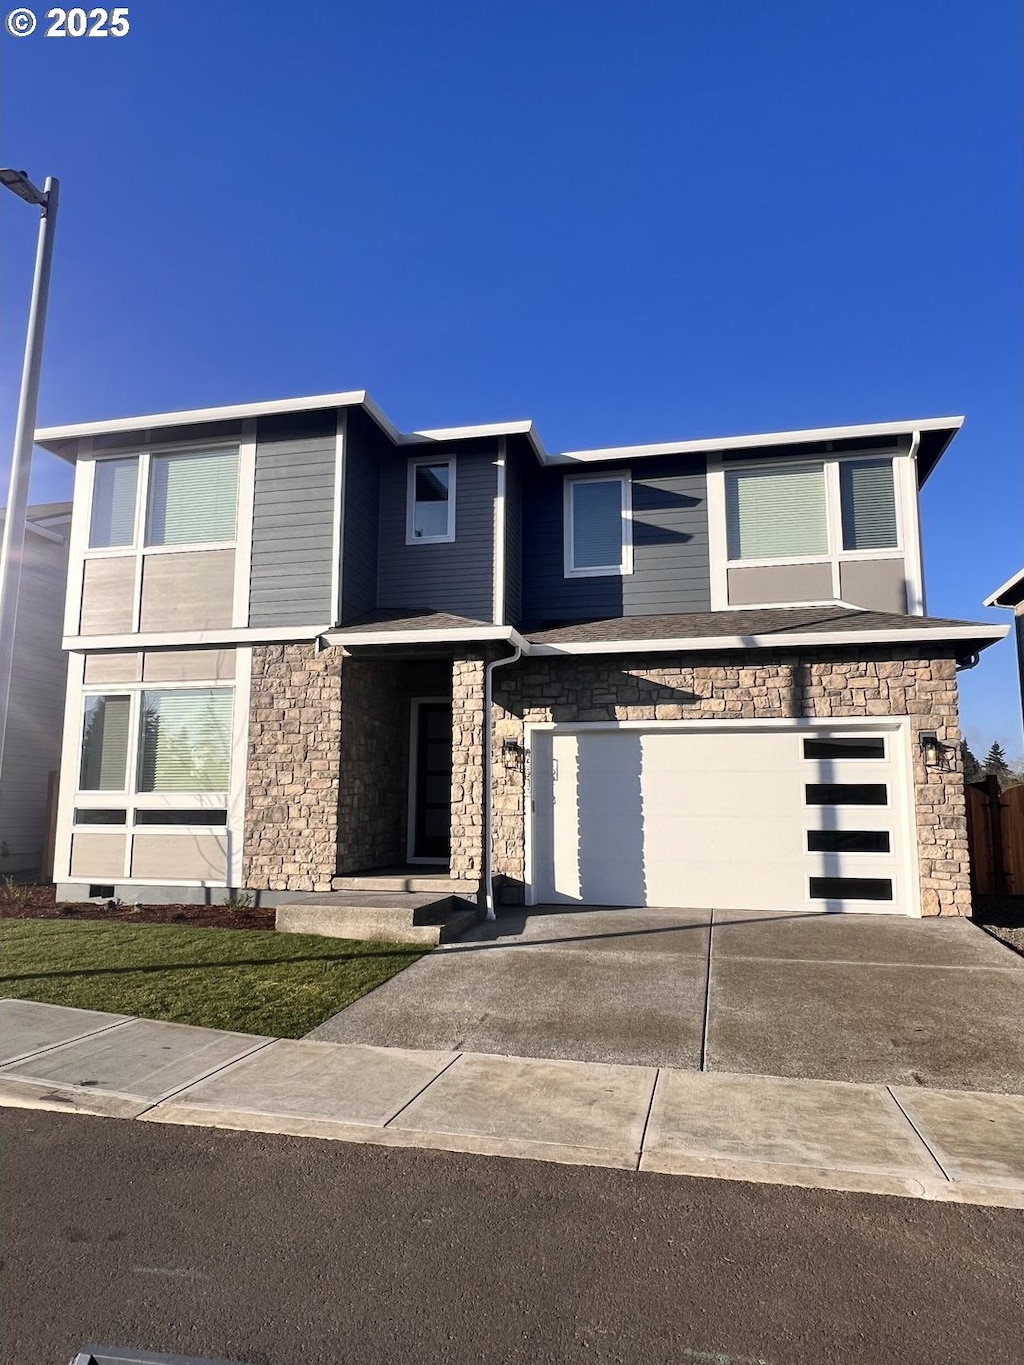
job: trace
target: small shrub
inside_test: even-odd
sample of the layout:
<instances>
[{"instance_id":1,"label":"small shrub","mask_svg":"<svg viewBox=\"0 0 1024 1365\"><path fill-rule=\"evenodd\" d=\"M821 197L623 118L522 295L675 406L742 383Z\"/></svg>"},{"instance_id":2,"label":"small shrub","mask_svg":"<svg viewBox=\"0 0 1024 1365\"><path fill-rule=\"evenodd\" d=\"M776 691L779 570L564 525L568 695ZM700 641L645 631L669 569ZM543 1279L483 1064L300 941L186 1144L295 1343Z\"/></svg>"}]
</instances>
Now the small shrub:
<instances>
[{"instance_id":1,"label":"small shrub","mask_svg":"<svg viewBox=\"0 0 1024 1365\"><path fill-rule=\"evenodd\" d=\"M29 885L19 883L12 874L5 874L0 877L0 903L14 907L23 908L28 905L32 889Z\"/></svg>"},{"instance_id":2,"label":"small shrub","mask_svg":"<svg viewBox=\"0 0 1024 1365\"><path fill-rule=\"evenodd\" d=\"M236 888L230 888L224 902L226 907L233 910L243 912L254 908L254 897L252 892Z\"/></svg>"}]
</instances>

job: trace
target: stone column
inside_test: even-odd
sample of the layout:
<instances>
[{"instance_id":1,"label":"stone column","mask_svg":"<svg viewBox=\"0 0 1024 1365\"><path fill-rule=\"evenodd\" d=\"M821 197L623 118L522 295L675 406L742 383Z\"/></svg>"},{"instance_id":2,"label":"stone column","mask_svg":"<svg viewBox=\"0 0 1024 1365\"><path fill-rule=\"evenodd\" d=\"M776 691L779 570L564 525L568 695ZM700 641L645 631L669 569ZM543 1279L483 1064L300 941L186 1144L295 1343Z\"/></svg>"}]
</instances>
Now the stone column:
<instances>
[{"instance_id":1,"label":"stone column","mask_svg":"<svg viewBox=\"0 0 1024 1365\"><path fill-rule=\"evenodd\" d=\"M328 648L317 654L312 643L258 646L253 648L244 848L244 886L256 890L329 891L336 864L341 718L341 651Z\"/></svg>"},{"instance_id":2,"label":"stone column","mask_svg":"<svg viewBox=\"0 0 1024 1365\"><path fill-rule=\"evenodd\" d=\"M453 755L451 801L451 844L450 867L452 877L481 882L483 874L483 782L484 658L478 655L454 658L452 668L452 737Z\"/></svg>"}]
</instances>

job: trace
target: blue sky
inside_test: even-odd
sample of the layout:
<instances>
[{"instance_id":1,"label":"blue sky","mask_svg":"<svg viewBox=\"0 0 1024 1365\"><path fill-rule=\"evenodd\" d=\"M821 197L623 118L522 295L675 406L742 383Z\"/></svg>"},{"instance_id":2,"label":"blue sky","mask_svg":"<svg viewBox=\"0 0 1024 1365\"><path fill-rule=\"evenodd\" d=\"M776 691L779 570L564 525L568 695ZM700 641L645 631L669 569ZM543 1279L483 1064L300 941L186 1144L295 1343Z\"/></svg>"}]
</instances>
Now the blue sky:
<instances>
[{"instance_id":1,"label":"blue sky","mask_svg":"<svg viewBox=\"0 0 1024 1365\"><path fill-rule=\"evenodd\" d=\"M966 412L967 423L923 493L928 604L932 614L1009 621L979 604L1024 561L1022 425L1021 91L1022 13L1017 0L868 0L846 6L799 0L619 4L587 3L292 4L230 0L193 6L144 0L128 5L131 33L119 40L2 35L4 163L61 178L62 202L40 414L43 424L364 387L404 429L532 416L550 450ZM8 463L36 221L25 204L2 196L0 439ZM1022 751L1015 659L1006 640L961 679L965 729L977 749L997 735L1014 756ZM39 452L32 495L41 501L68 493L67 471Z\"/></svg>"}]
</instances>

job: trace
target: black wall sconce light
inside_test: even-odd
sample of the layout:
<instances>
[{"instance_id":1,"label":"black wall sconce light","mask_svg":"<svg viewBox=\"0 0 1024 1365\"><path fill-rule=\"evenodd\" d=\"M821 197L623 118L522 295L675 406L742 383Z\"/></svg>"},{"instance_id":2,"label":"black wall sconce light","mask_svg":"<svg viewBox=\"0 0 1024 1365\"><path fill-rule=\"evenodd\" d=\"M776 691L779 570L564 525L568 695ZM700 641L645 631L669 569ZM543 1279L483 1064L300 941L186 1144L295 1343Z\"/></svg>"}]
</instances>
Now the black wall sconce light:
<instances>
[{"instance_id":1,"label":"black wall sconce light","mask_svg":"<svg viewBox=\"0 0 1024 1365\"><path fill-rule=\"evenodd\" d=\"M940 741L936 731L922 731L919 736L919 745L924 765L927 769L949 770L953 769L956 750L955 746L946 744Z\"/></svg>"},{"instance_id":2,"label":"black wall sconce light","mask_svg":"<svg viewBox=\"0 0 1024 1365\"><path fill-rule=\"evenodd\" d=\"M521 742L513 738L504 738L501 742L500 750L502 761L505 766L513 766L523 761L525 753L524 747Z\"/></svg>"}]
</instances>

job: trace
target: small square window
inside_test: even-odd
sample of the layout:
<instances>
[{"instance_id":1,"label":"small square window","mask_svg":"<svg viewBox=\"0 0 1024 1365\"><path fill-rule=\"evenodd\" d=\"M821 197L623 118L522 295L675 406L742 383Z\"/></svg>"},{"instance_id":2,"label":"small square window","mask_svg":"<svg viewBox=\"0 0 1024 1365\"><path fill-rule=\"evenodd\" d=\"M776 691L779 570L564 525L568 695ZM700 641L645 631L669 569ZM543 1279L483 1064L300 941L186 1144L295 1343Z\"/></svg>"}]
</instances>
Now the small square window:
<instances>
[{"instance_id":1,"label":"small square window","mask_svg":"<svg viewBox=\"0 0 1024 1365\"><path fill-rule=\"evenodd\" d=\"M628 474L609 477L566 480L565 488L565 576L599 576L632 572L630 481Z\"/></svg>"},{"instance_id":2,"label":"small square window","mask_svg":"<svg viewBox=\"0 0 1024 1365\"><path fill-rule=\"evenodd\" d=\"M409 463L407 499L407 544L455 541L455 463L452 459L443 461L415 460Z\"/></svg>"}]
</instances>

